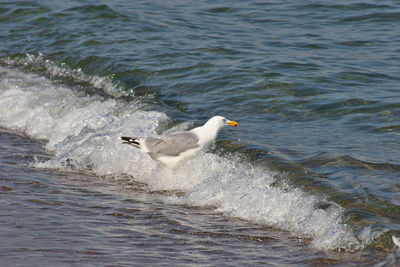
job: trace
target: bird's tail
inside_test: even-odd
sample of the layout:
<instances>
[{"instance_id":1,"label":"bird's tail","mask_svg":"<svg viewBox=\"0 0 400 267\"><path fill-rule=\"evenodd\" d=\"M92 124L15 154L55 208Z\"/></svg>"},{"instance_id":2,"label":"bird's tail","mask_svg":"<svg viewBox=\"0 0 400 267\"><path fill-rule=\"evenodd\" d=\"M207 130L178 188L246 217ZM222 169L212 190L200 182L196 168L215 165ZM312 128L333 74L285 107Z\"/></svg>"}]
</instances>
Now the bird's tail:
<instances>
[{"instance_id":1,"label":"bird's tail","mask_svg":"<svg viewBox=\"0 0 400 267\"><path fill-rule=\"evenodd\" d=\"M128 144L134 146L138 148L140 148L140 143L138 142L138 138L128 137L123 136L123 137L120 138L124 141L123 144Z\"/></svg>"}]
</instances>

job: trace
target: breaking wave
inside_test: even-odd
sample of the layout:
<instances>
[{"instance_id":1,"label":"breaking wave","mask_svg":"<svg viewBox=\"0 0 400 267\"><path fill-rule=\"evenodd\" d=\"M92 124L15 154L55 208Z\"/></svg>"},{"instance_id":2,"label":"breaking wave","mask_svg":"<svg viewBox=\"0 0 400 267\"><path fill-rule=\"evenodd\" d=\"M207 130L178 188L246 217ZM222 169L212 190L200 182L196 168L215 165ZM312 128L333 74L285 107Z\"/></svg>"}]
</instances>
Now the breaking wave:
<instances>
[{"instance_id":1,"label":"breaking wave","mask_svg":"<svg viewBox=\"0 0 400 267\"><path fill-rule=\"evenodd\" d=\"M350 226L346 224L343 215L343 207L288 185L273 186L276 179L284 179L283 175L238 159L238 155L221 156L211 153L203 153L173 168L162 166L130 146L122 145L120 135L143 136L156 135L166 130L170 131L187 128L187 124L176 125L174 129L166 129L171 119L163 112L142 110L139 102L119 97L106 97L99 94L89 95L62 84L54 83L51 78L28 72L24 72L13 66L17 64L39 64L46 72L58 76L66 75L74 79L87 81L113 96L124 95L109 80L99 77L85 75L81 70L70 70L38 56L27 56L26 58L8 59L5 66L0 67L0 126L23 133L33 138L46 140L45 149L54 156L48 161L37 161L33 163L34 167L81 171L116 179L127 179L146 184L150 191L160 190L173 192L177 190L179 194L168 194L161 196L166 203L179 204L214 208L225 215L239 218L285 230L299 238L309 238L313 247L320 249L343 250L351 251L361 249L368 240L360 240L355 237Z\"/></svg>"}]
</instances>

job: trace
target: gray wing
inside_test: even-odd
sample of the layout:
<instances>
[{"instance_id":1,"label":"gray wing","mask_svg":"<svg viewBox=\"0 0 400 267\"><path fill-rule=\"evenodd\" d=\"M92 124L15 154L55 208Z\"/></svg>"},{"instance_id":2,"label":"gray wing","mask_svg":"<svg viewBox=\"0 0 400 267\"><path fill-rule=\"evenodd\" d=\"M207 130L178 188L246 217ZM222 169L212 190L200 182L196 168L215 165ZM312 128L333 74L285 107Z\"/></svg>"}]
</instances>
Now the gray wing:
<instances>
[{"instance_id":1,"label":"gray wing","mask_svg":"<svg viewBox=\"0 0 400 267\"><path fill-rule=\"evenodd\" d=\"M188 132L181 133L177 133L157 138L150 137L145 139L145 144L148 149L151 153L168 155L169 156L177 156L184 151L198 147L198 137L192 133Z\"/></svg>"}]
</instances>

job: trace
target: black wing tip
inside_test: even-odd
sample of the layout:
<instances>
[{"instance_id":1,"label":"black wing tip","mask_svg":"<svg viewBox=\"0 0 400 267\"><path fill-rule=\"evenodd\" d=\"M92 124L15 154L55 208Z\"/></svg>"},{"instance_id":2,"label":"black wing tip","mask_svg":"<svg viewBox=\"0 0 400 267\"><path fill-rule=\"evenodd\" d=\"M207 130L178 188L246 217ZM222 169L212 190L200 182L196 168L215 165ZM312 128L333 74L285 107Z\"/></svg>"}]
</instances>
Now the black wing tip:
<instances>
[{"instance_id":1,"label":"black wing tip","mask_svg":"<svg viewBox=\"0 0 400 267\"><path fill-rule=\"evenodd\" d=\"M139 142L135 141L138 139L136 138L129 137L123 136L121 138L124 142L122 143L127 144L133 144L140 145Z\"/></svg>"}]
</instances>

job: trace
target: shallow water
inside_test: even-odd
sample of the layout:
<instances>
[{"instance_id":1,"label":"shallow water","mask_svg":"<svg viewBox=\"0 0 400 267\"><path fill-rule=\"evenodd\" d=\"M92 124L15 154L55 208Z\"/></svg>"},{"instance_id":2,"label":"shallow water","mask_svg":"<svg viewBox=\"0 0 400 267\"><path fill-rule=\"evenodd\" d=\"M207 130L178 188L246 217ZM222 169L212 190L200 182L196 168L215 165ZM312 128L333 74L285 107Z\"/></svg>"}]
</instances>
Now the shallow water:
<instances>
[{"instance_id":1,"label":"shallow water","mask_svg":"<svg viewBox=\"0 0 400 267\"><path fill-rule=\"evenodd\" d=\"M364 253L346 254L320 251L309 248L309 240L298 239L287 232L236 218L228 218L210 208L175 205L166 205L163 200L170 193L166 191L151 191L143 184L133 182L127 179L117 181L75 172L62 172L30 167L33 157L48 159L52 157L43 151L43 143L13 133L2 129L0 133L1 152L0 156L1 206L0 214L1 234L0 256L4 265L30 266L35 265L57 266L82 264L86 265L99 264L116 266L135 265L186 265L230 265L234 266L253 265L317 265L325 263L338 264L343 263L355 265L366 260L372 260L372 255L360 256Z\"/></svg>"},{"instance_id":2,"label":"shallow water","mask_svg":"<svg viewBox=\"0 0 400 267\"><path fill-rule=\"evenodd\" d=\"M9 222L18 215L31 211L23 222L30 223L31 216L52 225L71 216L82 223L80 228L67 220L65 227L72 229L74 238L84 234L84 229L96 229L86 238L77 238L89 255L81 255L77 263L103 261L104 256L95 257L89 243L97 244L102 253L119 254L108 263L124 264L136 259L123 256L131 249L142 249L155 255L165 252L163 247L149 244L166 242L172 251L165 261L146 262L143 253L139 262L150 264L219 264L236 255L234 263L303 264L378 263L394 251L390 236L400 234L400 157L399 34L400 8L394 1L341 1L334 4L319 4L307 1L210 3L206 1L161 3L118 1L107 3L45 1L40 3L20 2L2 2L0 9L0 123L5 154L20 155L4 162L3 193L13 205L2 211L11 215L1 222L13 235L17 235ZM145 136L186 129L202 123L215 113L240 122L240 127L223 130L214 146L207 152L173 169L161 166L132 148L122 145L119 140L120 135ZM50 265L60 259L68 261L78 253L66 245L54 254L37 251L37 263ZM139 232L143 243L124 238L116 253L109 246L109 233L121 217L125 220L116 231L128 231L132 239ZM69 204L102 202L106 208L77 207L88 211L86 215L62 205L72 196L77 197ZM217 245L211 254L222 261L211 260L208 252L190 253L204 238ZM69 239L55 228L34 230L36 236L46 233L47 238ZM11 263L19 258L24 243L21 239L21 246L13 246L3 256ZM110 209L119 211L125 205L133 205L142 218L123 210L120 216L109 216ZM166 221L166 230L147 217L149 209ZM44 218L37 214L41 207L56 215ZM101 219L97 226L89 219L92 212ZM174 245L177 239L190 246L182 248ZM15 227L26 234L34 231L22 227ZM43 241L43 247L51 247L53 242ZM153 232L161 237L152 239ZM296 256L287 256L291 250ZM234 240L239 246L230 245Z\"/></svg>"}]
</instances>

